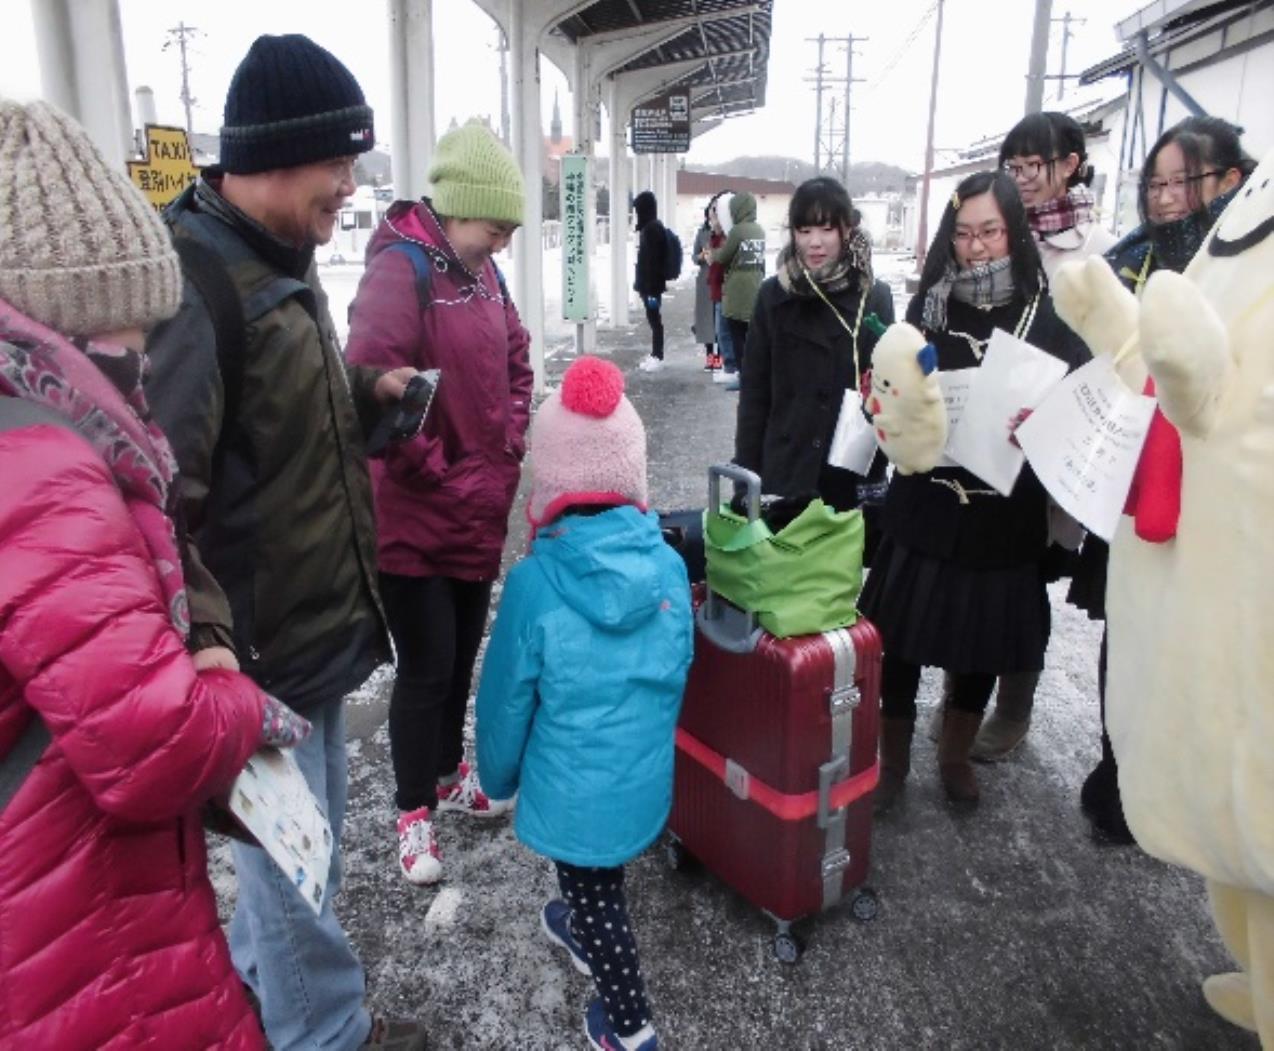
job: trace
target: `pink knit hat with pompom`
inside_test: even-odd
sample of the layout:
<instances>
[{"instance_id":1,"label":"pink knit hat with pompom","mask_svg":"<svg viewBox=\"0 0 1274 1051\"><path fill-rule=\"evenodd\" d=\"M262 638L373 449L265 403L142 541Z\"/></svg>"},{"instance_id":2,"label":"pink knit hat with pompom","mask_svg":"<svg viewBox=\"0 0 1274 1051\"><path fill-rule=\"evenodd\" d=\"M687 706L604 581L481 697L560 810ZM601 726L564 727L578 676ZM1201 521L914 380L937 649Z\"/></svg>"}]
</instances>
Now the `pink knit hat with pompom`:
<instances>
[{"instance_id":1,"label":"pink knit hat with pompom","mask_svg":"<svg viewBox=\"0 0 1274 1051\"><path fill-rule=\"evenodd\" d=\"M646 452L645 431L638 414L624 394L623 372L613 363L587 355L576 360L565 373L560 390L549 396L536 413L530 434L532 488L526 514L536 529L553 520L569 505L633 504L644 511L647 506Z\"/></svg>"}]
</instances>

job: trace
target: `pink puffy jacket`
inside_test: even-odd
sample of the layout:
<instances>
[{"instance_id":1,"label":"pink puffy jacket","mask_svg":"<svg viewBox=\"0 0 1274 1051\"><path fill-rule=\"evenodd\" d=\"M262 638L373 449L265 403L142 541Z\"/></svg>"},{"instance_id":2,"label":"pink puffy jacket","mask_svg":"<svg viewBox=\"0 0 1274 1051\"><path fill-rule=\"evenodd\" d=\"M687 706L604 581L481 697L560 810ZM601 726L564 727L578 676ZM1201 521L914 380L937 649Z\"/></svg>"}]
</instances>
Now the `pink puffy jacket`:
<instances>
[{"instance_id":1,"label":"pink puffy jacket","mask_svg":"<svg viewBox=\"0 0 1274 1051\"><path fill-rule=\"evenodd\" d=\"M259 743L263 697L247 677L228 672L197 673L169 619L150 554L106 467L89 444L66 427L38 424L0 429L0 756L7 755L37 711L52 734L52 743L0 815L0 1049L258 1049L265 1045L230 961L207 872L203 830L193 807L228 786Z\"/></svg>"}]
</instances>

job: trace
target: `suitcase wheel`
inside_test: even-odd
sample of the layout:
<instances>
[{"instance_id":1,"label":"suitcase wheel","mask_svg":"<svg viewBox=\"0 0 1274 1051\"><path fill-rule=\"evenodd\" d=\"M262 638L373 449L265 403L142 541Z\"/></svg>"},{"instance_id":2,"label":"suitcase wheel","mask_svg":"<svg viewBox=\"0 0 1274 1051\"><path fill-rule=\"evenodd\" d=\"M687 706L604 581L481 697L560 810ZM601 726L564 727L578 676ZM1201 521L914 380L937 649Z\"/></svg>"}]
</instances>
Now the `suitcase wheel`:
<instances>
[{"instance_id":1,"label":"suitcase wheel","mask_svg":"<svg viewBox=\"0 0 1274 1051\"><path fill-rule=\"evenodd\" d=\"M775 934L773 942L773 954L779 962L789 965L797 963L804 950L804 945L801 939L789 930L781 930Z\"/></svg>"},{"instance_id":2,"label":"suitcase wheel","mask_svg":"<svg viewBox=\"0 0 1274 1051\"><path fill-rule=\"evenodd\" d=\"M852 899L850 906L851 914L856 921L867 923L877 918L879 907L878 896L874 890L868 887L860 887Z\"/></svg>"},{"instance_id":3,"label":"suitcase wheel","mask_svg":"<svg viewBox=\"0 0 1274 1051\"><path fill-rule=\"evenodd\" d=\"M665 857L670 868L675 871L682 871L693 866L695 860L681 841L674 836L670 835L665 846Z\"/></svg>"}]
</instances>

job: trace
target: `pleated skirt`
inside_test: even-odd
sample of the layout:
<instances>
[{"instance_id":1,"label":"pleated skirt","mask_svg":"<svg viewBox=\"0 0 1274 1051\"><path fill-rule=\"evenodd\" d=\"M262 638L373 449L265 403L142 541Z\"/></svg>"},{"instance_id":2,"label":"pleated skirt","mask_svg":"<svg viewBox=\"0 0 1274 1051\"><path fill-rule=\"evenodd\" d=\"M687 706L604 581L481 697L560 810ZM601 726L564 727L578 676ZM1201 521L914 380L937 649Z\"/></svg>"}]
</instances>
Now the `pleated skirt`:
<instances>
[{"instance_id":1,"label":"pleated skirt","mask_svg":"<svg viewBox=\"0 0 1274 1051\"><path fill-rule=\"evenodd\" d=\"M997 674L1042 670L1051 624L1051 612L1046 588L1038 563L1003 569L972 569L910 550L884 536L859 601L860 611L876 624L881 633L885 653L914 664L939 667L954 672Z\"/></svg>"}]
</instances>

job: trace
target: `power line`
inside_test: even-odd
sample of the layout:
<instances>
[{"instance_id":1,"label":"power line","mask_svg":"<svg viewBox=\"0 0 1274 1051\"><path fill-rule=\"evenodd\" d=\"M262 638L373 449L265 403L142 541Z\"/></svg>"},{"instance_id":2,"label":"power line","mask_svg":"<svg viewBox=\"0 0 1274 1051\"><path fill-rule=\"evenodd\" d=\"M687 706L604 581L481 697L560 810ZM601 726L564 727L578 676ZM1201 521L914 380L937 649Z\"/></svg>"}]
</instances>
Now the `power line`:
<instances>
[{"instance_id":1,"label":"power line","mask_svg":"<svg viewBox=\"0 0 1274 1051\"><path fill-rule=\"evenodd\" d=\"M864 93L871 94L887 79L917 40L937 11L939 2L935 1L921 17L900 46L886 63L881 72L871 79L864 89Z\"/></svg>"}]
</instances>

